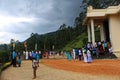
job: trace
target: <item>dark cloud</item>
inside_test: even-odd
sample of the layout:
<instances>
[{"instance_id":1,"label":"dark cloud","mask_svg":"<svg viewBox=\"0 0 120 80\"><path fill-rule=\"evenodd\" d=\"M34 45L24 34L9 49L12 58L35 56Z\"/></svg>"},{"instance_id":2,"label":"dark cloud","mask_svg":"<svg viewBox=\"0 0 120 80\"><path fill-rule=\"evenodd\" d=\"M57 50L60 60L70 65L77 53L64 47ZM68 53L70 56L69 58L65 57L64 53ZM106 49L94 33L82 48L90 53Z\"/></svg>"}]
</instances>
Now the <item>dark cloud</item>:
<instances>
[{"instance_id":1,"label":"dark cloud","mask_svg":"<svg viewBox=\"0 0 120 80\"><path fill-rule=\"evenodd\" d=\"M71 25L71 27L74 23L75 18L78 16L81 10L80 8L81 2L83 0L0 0L0 15L4 15L2 14L9 16L21 17L34 18L34 21L32 22L27 21L25 22L21 22L14 24L10 24L6 29L4 32L8 32L14 34L25 35L23 34L27 35L25 36L21 39L20 37L19 40L23 40L27 38L29 33L29 36L32 32L41 34L57 30L61 24L66 23L64 24Z\"/></svg>"}]
</instances>

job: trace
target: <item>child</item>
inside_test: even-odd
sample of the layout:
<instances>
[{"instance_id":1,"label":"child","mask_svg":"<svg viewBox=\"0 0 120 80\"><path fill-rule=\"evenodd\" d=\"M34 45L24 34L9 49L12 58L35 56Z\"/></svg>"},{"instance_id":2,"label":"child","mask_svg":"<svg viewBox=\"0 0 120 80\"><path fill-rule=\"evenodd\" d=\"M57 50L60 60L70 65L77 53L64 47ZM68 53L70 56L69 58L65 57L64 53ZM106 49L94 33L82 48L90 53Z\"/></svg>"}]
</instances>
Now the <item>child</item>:
<instances>
[{"instance_id":1,"label":"child","mask_svg":"<svg viewBox=\"0 0 120 80\"><path fill-rule=\"evenodd\" d=\"M18 60L18 67L21 67L21 59L19 55Z\"/></svg>"},{"instance_id":2,"label":"child","mask_svg":"<svg viewBox=\"0 0 120 80\"><path fill-rule=\"evenodd\" d=\"M33 73L33 77L34 75L33 79L37 78L36 77L37 64L37 59L36 61L34 57L32 61Z\"/></svg>"}]
</instances>

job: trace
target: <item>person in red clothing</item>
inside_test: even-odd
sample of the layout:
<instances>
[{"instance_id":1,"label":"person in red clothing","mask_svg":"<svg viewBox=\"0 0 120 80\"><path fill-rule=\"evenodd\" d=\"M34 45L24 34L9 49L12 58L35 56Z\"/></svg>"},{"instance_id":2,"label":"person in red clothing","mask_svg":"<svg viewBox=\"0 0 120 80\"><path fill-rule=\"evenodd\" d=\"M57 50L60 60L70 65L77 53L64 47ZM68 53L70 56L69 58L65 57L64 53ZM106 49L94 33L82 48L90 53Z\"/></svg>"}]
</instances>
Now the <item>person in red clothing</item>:
<instances>
[{"instance_id":1,"label":"person in red clothing","mask_svg":"<svg viewBox=\"0 0 120 80\"><path fill-rule=\"evenodd\" d=\"M46 54L46 58L49 59L49 52L47 51L44 53Z\"/></svg>"}]
</instances>

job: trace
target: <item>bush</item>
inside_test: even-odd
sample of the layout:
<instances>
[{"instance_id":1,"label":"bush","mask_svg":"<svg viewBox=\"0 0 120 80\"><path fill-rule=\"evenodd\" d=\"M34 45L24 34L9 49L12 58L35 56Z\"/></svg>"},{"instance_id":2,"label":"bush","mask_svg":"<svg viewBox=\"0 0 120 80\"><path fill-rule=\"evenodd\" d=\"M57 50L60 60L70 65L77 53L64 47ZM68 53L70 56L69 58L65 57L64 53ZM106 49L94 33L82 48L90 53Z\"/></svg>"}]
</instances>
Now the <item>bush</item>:
<instances>
[{"instance_id":1,"label":"bush","mask_svg":"<svg viewBox=\"0 0 120 80\"><path fill-rule=\"evenodd\" d=\"M0 63L4 63L9 61L10 54L9 51L2 51L4 50L0 51Z\"/></svg>"},{"instance_id":2,"label":"bush","mask_svg":"<svg viewBox=\"0 0 120 80\"><path fill-rule=\"evenodd\" d=\"M1 72L5 69L10 66L11 62L9 61L10 59L9 60L10 56L10 52L9 51L1 50L0 51L0 75L1 73Z\"/></svg>"}]
</instances>

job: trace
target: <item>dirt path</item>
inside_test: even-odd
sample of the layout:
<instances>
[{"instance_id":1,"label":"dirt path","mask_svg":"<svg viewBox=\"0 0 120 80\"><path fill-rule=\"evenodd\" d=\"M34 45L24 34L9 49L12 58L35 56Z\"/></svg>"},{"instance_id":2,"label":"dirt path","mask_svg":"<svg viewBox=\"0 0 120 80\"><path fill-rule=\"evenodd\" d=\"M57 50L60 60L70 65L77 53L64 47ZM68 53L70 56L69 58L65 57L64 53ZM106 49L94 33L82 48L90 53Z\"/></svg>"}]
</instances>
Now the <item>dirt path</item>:
<instances>
[{"instance_id":1,"label":"dirt path","mask_svg":"<svg viewBox=\"0 0 120 80\"><path fill-rule=\"evenodd\" d=\"M60 69L57 69L51 66L52 67L46 66L47 63L43 62L47 60L43 60L40 64L40 65L37 71L37 78L34 80L120 80L120 77L118 76L114 76L98 75L99 76L95 75L85 74L76 72L68 71ZM0 80L32 80L33 74L32 76L32 72L31 61L23 61L22 63L22 67L15 67L17 68L12 67L12 66L7 69L4 71L3 72L1 76L1 79Z\"/></svg>"}]
</instances>

